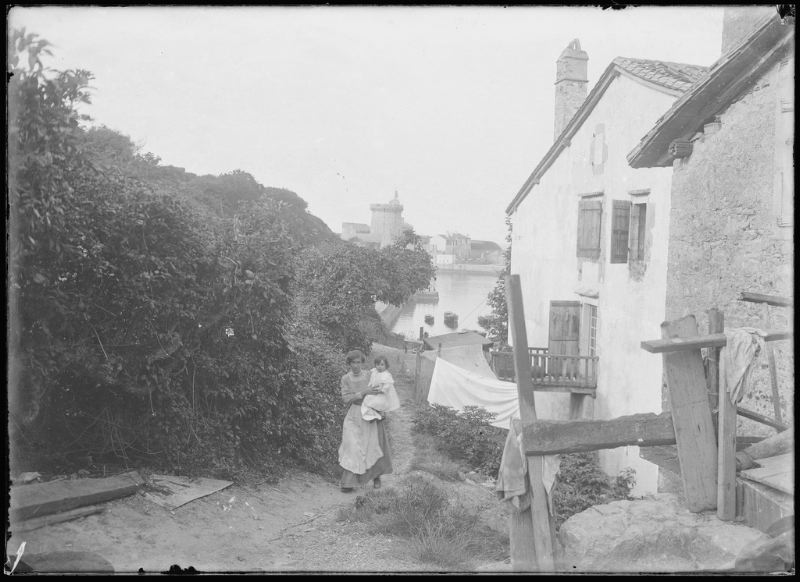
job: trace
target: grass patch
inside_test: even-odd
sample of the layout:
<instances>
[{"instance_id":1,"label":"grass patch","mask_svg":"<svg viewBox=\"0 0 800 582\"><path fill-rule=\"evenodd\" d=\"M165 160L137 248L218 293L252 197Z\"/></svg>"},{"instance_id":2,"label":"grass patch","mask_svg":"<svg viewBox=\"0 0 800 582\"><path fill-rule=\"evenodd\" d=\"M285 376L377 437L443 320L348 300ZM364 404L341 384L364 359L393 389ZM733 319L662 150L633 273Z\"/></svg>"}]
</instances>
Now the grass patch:
<instances>
[{"instance_id":1,"label":"grass patch","mask_svg":"<svg viewBox=\"0 0 800 582\"><path fill-rule=\"evenodd\" d=\"M460 468L459 464L455 462L447 455L443 453L438 449L436 440L433 436L423 433L415 433L413 436L414 446L414 456L410 465L410 470L419 470L427 472L445 481L454 481L459 480L458 472Z\"/></svg>"},{"instance_id":2,"label":"grass patch","mask_svg":"<svg viewBox=\"0 0 800 582\"><path fill-rule=\"evenodd\" d=\"M396 489L392 488L369 491L355 499L353 506L340 510L338 519L364 522L368 524L370 532L402 537L410 540L414 556L419 561L450 569L470 570L474 560L503 559L508 542L507 537L481 524L477 512L449 499L447 492L430 478L413 475L404 479Z\"/></svg>"}]
</instances>

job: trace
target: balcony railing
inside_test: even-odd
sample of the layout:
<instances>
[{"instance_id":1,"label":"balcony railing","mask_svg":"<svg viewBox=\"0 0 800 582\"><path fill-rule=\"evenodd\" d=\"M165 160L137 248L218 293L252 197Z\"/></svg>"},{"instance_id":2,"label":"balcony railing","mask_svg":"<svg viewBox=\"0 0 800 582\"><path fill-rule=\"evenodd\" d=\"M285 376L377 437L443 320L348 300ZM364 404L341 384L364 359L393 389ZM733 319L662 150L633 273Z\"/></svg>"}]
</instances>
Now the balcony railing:
<instances>
[{"instance_id":1,"label":"balcony railing","mask_svg":"<svg viewBox=\"0 0 800 582\"><path fill-rule=\"evenodd\" d=\"M593 391L597 386L597 372L598 356L558 355L549 354L547 348L532 347L528 349L531 360L531 371L532 381L535 390L562 389L570 391ZM510 381L515 379L513 352L507 351L491 351L491 368L499 379Z\"/></svg>"}]
</instances>

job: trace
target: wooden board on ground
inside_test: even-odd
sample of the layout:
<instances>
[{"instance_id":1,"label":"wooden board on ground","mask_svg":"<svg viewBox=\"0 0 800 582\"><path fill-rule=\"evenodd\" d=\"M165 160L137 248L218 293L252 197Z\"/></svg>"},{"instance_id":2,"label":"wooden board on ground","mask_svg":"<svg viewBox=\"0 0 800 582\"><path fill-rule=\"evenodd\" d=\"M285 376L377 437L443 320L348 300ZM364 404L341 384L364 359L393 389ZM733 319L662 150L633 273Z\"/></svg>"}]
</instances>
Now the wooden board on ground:
<instances>
[{"instance_id":1,"label":"wooden board on ground","mask_svg":"<svg viewBox=\"0 0 800 582\"><path fill-rule=\"evenodd\" d=\"M756 461L761 467L745 470L740 472L741 477L772 487L790 495L794 495L794 461L793 454L786 454L773 457L762 459Z\"/></svg>"},{"instance_id":2,"label":"wooden board on ground","mask_svg":"<svg viewBox=\"0 0 800 582\"><path fill-rule=\"evenodd\" d=\"M144 482L136 470L111 477L53 481L19 486L11 486L10 515L12 520L19 521L70 510L79 507L101 503L134 494Z\"/></svg>"},{"instance_id":3,"label":"wooden board on ground","mask_svg":"<svg viewBox=\"0 0 800 582\"><path fill-rule=\"evenodd\" d=\"M76 508L68 511L43 516L17 522L12 522L10 530L15 533L30 531L43 527L76 519L103 512L106 508L103 506L89 506Z\"/></svg>"},{"instance_id":4,"label":"wooden board on ground","mask_svg":"<svg viewBox=\"0 0 800 582\"><path fill-rule=\"evenodd\" d=\"M705 374L700 349L696 348L689 351L663 352L664 373L668 391L686 500L690 511L696 512L717 508L717 446L707 393ZM695 316L689 316L662 324L662 336L666 341L678 338L694 338L698 334Z\"/></svg>"},{"instance_id":5,"label":"wooden board on ground","mask_svg":"<svg viewBox=\"0 0 800 582\"><path fill-rule=\"evenodd\" d=\"M229 481L201 478L191 479L187 477L163 475L152 475L151 479L154 486L163 491L147 491L144 496L149 500L168 509L173 510L194 500L212 494L233 484Z\"/></svg>"}]
</instances>

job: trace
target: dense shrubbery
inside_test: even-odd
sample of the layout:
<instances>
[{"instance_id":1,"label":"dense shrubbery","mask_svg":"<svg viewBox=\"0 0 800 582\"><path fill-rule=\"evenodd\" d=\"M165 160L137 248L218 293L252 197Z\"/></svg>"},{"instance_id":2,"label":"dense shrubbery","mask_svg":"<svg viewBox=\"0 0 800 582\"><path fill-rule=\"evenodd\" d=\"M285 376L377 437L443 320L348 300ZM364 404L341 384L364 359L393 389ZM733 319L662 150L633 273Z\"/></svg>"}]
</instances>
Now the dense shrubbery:
<instances>
[{"instance_id":1,"label":"dense shrubbery","mask_svg":"<svg viewBox=\"0 0 800 582\"><path fill-rule=\"evenodd\" d=\"M507 432L489 424L495 416L482 408L475 406L467 406L461 413L450 407L434 404L421 407L417 410L414 420L414 429L419 432L431 435L435 438L437 448L454 460L463 462L473 468L493 477L497 476Z\"/></svg>"},{"instance_id":2,"label":"dense shrubbery","mask_svg":"<svg viewBox=\"0 0 800 582\"><path fill-rule=\"evenodd\" d=\"M401 248L383 253L340 242L320 220L306 212L306 203L291 191L263 187L244 171L201 177L161 164L154 154L140 154L130 139L107 128L85 129L76 107L89 101L86 86L92 75L83 71L53 72L44 68L39 58L48 52L45 41L15 31L10 38L12 77L9 84L10 304L10 416L13 465L40 463L31 469L135 458L179 472L234 474L244 467L269 467L278 459L293 458L319 467L334 459L342 411L337 391L343 350L356 346L367 347L371 338L359 330L359 318L370 313L376 297L395 302L408 297L389 292L399 287L397 281L380 275L430 267L430 259ZM429 277L418 287L415 279L404 281L403 293L427 285Z\"/></svg>"},{"instance_id":3,"label":"dense shrubbery","mask_svg":"<svg viewBox=\"0 0 800 582\"><path fill-rule=\"evenodd\" d=\"M630 492L635 483L635 471L630 468L624 469L616 478L610 479L599 467L597 453L561 454L559 472L552 493L555 525L557 528L572 515L579 513L592 506L618 500L629 499Z\"/></svg>"}]
</instances>

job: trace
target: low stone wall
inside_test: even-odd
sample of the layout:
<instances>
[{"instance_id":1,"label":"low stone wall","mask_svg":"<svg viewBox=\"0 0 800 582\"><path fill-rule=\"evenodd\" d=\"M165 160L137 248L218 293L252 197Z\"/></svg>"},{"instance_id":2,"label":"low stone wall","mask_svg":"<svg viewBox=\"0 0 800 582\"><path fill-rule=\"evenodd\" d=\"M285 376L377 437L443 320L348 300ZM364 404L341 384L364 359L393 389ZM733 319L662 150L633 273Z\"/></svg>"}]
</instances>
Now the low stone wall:
<instances>
[{"instance_id":1,"label":"low stone wall","mask_svg":"<svg viewBox=\"0 0 800 582\"><path fill-rule=\"evenodd\" d=\"M396 322L402 309L402 306L396 306L379 302L377 302L375 306L377 312L382 322L388 331L390 331L392 327Z\"/></svg>"}]
</instances>

